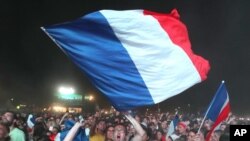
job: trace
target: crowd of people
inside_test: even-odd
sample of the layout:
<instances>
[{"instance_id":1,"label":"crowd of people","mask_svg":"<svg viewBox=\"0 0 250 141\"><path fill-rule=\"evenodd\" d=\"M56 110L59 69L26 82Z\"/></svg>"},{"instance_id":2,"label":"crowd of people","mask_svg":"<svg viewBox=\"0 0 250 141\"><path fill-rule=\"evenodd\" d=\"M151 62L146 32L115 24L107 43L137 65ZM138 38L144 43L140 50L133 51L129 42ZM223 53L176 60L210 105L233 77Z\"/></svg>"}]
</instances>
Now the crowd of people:
<instances>
[{"instance_id":1,"label":"crowd of people","mask_svg":"<svg viewBox=\"0 0 250 141\"><path fill-rule=\"evenodd\" d=\"M91 141L205 141L206 136L211 129L212 123L207 119L199 130L203 117L193 114L178 114L178 122L173 132L170 132L170 124L176 116L175 114L165 113L157 113L159 112L151 113L137 114L129 112L119 113L121 112L116 111L109 113L105 113L101 111L92 114L68 113L37 113L27 114L8 111L1 113L0 122L0 141L74 141L72 140ZM232 115L230 115L228 119L221 124L212 134L210 140L213 141L229 141L229 124L249 124L247 123L239 123L239 119Z\"/></svg>"}]
</instances>

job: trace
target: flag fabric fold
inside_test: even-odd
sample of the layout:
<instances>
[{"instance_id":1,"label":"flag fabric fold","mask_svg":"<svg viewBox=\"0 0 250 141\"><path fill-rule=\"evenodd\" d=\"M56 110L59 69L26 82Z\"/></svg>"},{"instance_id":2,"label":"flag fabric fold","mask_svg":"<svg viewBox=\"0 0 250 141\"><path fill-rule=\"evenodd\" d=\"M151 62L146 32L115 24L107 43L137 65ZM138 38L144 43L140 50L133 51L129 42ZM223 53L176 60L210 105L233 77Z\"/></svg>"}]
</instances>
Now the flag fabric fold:
<instances>
[{"instance_id":1,"label":"flag fabric fold","mask_svg":"<svg viewBox=\"0 0 250 141\"><path fill-rule=\"evenodd\" d=\"M64 52L90 79L97 89L108 98L114 107L118 110L129 110L136 107L155 104L180 93L205 79L210 68L208 61L192 52L187 30L185 25L179 19L179 15L176 9L169 14L165 14L142 10L127 10L123 11L107 10L103 10L88 14L74 21L45 27L41 27L46 33Z\"/></svg>"},{"instance_id":2,"label":"flag fabric fold","mask_svg":"<svg viewBox=\"0 0 250 141\"><path fill-rule=\"evenodd\" d=\"M206 141L209 141L210 138L212 133L213 133L223 121L226 120L231 110L230 109L229 100L229 96L224 82L223 80L215 95L209 106L209 107L206 113L207 113L205 118L206 118L214 122L212 127L208 134L207 133Z\"/></svg>"}]
</instances>

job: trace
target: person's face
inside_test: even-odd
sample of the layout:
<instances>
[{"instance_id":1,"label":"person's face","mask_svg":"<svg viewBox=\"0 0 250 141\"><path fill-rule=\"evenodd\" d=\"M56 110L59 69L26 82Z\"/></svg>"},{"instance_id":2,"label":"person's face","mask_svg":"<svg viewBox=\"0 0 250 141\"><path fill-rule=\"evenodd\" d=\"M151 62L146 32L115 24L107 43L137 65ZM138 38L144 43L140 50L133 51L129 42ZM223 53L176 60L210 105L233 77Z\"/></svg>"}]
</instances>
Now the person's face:
<instances>
[{"instance_id":1,"label":"person's face","mask_svg":"<svg viewBox=\"0 0 250 141\"><path fill-rule=\"evenodd\" d=\"M114 131L114 127L109 127L107 131L107 139L112 139L113 141Z\"/></svg>"},{"instance_id":2,"label":"person's face","mask_svg":"<svg viewBox=\"0 0 250 141\"><path fill-rule=\"evenodd\" d=\"M167 127L167 123L168 122L164 121L161 123L162 129L166 129Z\"/></svg>"},{"instance_id":3,"label":"person's face","mask_svg":"<svg viewBox=\"0 0 250 141\"><path fill-rule=\"evenodd\" d=\"M121 125L117 125L115 128L114 133L114 141L125 141L125 127Z\"/></svg>"},{"instance_id":4,"label":"person's face","mask_svg":"<svg viewBox=\"0 0 250 141\"><path fill-rule=\"evenodd\" d=\"M102 131L104 131L104 130L106 126L105 122L104 121L100 121L97 126L98 129Z\"/></svg>"},{"instance_id":5,"label":"person's face","mask_svg":"<svg viewBox=\"0 0 250 141\"><path fill-rule=\"evenodd\" d=\"M57 125L58 124L60 123L60 119L58 117L56 120Z\"/></svg>"},{"instance_id":6,"label":"person's face","mask_svg":"<svg viewBox=\"0 0 250 141\"><path fill-rule=\"evenodd\" d=\"M195 141L196 134L193 132L189 132L187 137L187 141Z\"/></svg>"},{"instance_id":7,"label":"person's face","mask_svg":"<svg viewBox=\"0 0 250 141\"><path fill-rule=\"evenodd\" d=\"M161 140L162 136L162 133L161 132L157 132L156 136L157 140Z\"/></svg>"},{"instance_id":8,"label":"person's face","mask_svg":"<svg viewBox=\"0 0 250 141\"><path fill-rule=\"evenodd\" d=\"M91 126L92 125L94 124L94 120L92 116L91 116L87 118L87 124L88 122Z\"/></svg>"},{"instance_id":9,"label":"person's face","mask_svg":"<svg viewBox=\"0 0 250 141\"><path fill-rule=\"evenodd\" d=\"M139 122L140 124L140 118L137 114L135 117L135 120Z\"/></svg>"},{"instance_id":10,"label":"person's face","mask_svg":"<svg viewBox=\"0 0 250 141\"><path fill-rule=\"evenodd\" d=\"M181 134L185 133L186 129L187 128L182 127L184 126L178 125L177 127L177 131Z\"/></svg>"},{"instance_id":11,"label":"person's face","mask_svg":"<svg viewBox=\"0 0 250 141\"><path fill-rule=\"evenodd\" d=\"M226 128L226 124L225 126L224 124L220 126L220 130L224 131Z\"/></svg>"},{"instance_id":12,"label":"person's face","mask_svg":"<svg viewBox=\"0 0 250 141\"><path fill-rule=\"evenodd\" d=\"M2 117L2 121L9 124L10 126L13 122L13 114L9 112L6 112Z\"/></svg>"},{"instance_id":13,"label":"person's face","mask_svg":"<svg viewBox=\"0 0 250 141\"><path fill-rule=\"evenodd\" d=\"M7 126L0 125L0 139L2 139L6 137L7 135L8 137L8 131L6 127Z\"/></svg>"}]
</instances>

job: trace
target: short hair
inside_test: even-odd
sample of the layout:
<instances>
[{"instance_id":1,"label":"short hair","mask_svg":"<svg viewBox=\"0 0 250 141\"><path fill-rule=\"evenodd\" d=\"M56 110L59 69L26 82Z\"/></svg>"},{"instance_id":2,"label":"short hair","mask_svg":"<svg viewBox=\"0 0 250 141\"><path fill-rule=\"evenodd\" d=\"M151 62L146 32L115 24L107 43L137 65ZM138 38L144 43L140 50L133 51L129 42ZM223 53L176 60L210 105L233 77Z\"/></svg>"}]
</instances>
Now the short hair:
<instances>
[{"instance_id":1,"label":"short hair","mask_svg":"<svg viewBox=\"0 0 250 141\"><path fill-rule=\"evenodd\" d=\"M13 117L13 120L18 118L17 117L17 116L15 112L13 111L7 111L4 113L11 113Z\"/></svg>"}]
</instances>

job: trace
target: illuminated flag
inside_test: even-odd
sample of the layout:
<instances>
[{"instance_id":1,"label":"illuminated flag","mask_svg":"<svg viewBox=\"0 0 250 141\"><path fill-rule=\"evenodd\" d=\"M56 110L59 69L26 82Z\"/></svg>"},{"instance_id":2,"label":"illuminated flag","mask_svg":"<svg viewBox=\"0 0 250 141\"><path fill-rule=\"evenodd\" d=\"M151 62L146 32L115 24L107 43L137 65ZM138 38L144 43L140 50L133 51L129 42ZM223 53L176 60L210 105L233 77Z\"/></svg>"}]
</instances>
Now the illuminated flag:
<instances>
[{"instance_id":1,"label":"illuminated flag","mask_svg":"<svg viewBox=\"0 0 250 141\"><path fill-rule=\"evenodd\" d=\"M82 17L74 21L42 28L51 38L73 61L90 79L93 83L110 101L117 110L128 110L136 107L155 104L180 93L197 83L206 79L210 67L208 61L199 56L195 55L192 51L186 27L179 19L178 11L174 10L169 14L158 13L142 10L130 10L124 11L106 10L102 10Z\"/></svg>"}]
</instances>

